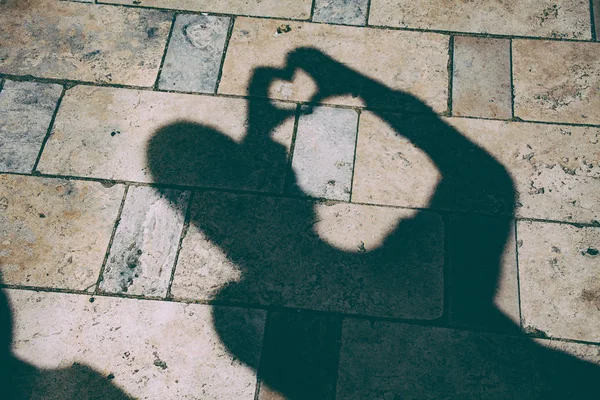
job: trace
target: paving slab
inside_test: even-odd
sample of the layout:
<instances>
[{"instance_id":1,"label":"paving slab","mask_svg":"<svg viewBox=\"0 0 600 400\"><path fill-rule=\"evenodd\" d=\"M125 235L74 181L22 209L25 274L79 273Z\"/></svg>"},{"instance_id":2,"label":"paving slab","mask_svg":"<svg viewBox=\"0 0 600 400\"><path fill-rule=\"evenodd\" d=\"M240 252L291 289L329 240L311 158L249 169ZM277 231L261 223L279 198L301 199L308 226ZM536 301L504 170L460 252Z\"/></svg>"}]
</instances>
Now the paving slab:
<instances>
[{"instance_id":1,"label":"paving slab","mask_svg":"<svg viewBox=\"0 0 600 400\"><path fill-rule=\"evenodd\" d=\"M508 170L516 188L515 196L515 214L524 217L590 223L594 220L600 220L598 194L599 155L597 148L600 132L599 128L484 120L465 118L444 118L446 123L485 150ZM360 119L353 187L353 201L414 207L427 207L440 179L439 171L428 156L406 139L399 137L393 129L377 115L363 112ZM398 114L395 118L402 124L429 132L427 127L431 120L425 117L411 117ZM440 206L462 211L474 211L478 206L475 201L466 195L458 202L452 203L440 202ZM447 153L457 157L464 166L472 163L465 154ZM448 137L451 131L443 132L444 137L436 130L438 138ZM434 129L445 130L450 128L434 125Z\"/></svg>"},{"instance_id":2,"label":"paving slab","mask_svg":"<svg viewBox=\"0 0 600 400\"><path fill-rule=\"evenodd\" d=\"M247 310L235 308L218 309L229 318L229 326L222 325L218 333L212 323L212 314L215 309L209 306L104 297L96 297L91 304L89 296L9 290L8 295L13 311L14 324L13 353L23 361L40 369L27 388L30 399L89 398L109 398L106 394L111 386L118 388L122 396L113 398L218 399L253 399L256 386L256 369L259 359L266 313L259 310ZM245 347L249 364L245 364L230 353L224 343L224 337ZM242 323L245 328L243 334L236 330Z\"/></svg>"},{"instance_id":3,"label":"paving slab","mask_svg":"<svg viewBox=\"0 0 600 400\"><path fill-rule=\"evenodd\" d=\"M267 101L258 101L252 104L252 117L249 121L249 104L247 100L220 97L83 86L76 86L66 92L49 139L41 158L38 169L46 173L143 182L156 182L195 186L205 186L282 192L288 155L293 131L294 107L280 119L280 112Z\"/></svg>"},{"instance_id":4,"label":"paving slab","mask_svg":"<svg viewBox=\"0 0 600 400\"><path fill-rule=\"evenodd\" d=\"M597 379L600 369L600 359L597 346L541 340L536 342L525 338L420 326L346 319L343 326L342 341L336 399L399 399L480 398L495 399L566 398L564 396L586 396L596 393L599 385Z\"/></svg>"},{"instance_id":5,"label":"paving slab","mask_svg":"<svg viewBox=\"0 0 600 400\"><path fill-rule=\"evenodd\" d=\"M451 3L445 0L421 1L399 0L372 0L368 24L374 25L435 30L525 36L578 39L589 40L591 36L589 10L589 2L585 0L560 0L549 2L543 0L519 1L495 1L491 2L484 0L464 1Z\"/></svg>"},{"instance_id":6,"label":"paving slab","mask_svg":"<svg viewBox=\"0 0 600 400\"><path fill-rule=\"evenodd\" d=\"M292 167L296 175L296 185L291 190L297 194L302 194L314 197L349 201L350 195L358 120L358 113L352 109L346 109L326 107L303 107L300 111L292 161Z\"/></svg>"},{"instance_id":7,"label":"paving slab","mask_svg":"<svg viewBox=\"0 0 600 400\"><path fill-rule=\"evenodd\" d=\"M366 24L368 5L368 0L316 0L315 3L312 21L317 22L362 26Z\"/></svg>"},{"instance_id":8,"label":"paving slab","mask_svg":"<svg viewBox=\"0 0 600 400\"><path fill-rule=\"evenodd\" d=\"M0 171L28 173L32 171L45 137L48 131L57 103L62 91L62 86L55 84L28 82L19 82L6 80L0 93L0 114L4 117L0 121Z\"/></svg>"},{"instance_id":9,"label":"paving slab","mask_svg":"<svg viewBox=\"0 0 600 400\"><path fill-rule=\"evenodd\" d=\"M557 337L596 342L600 342L600 334L596 328L600 322L598 311L600 304L600 276L598 269L600 262L600 228L592 227L577 228L571 225L521 221L518 223L520 284L523 319L523 329L528 332L537 333L541 332L550 337Z\"/></svg>"},{"instance_id":10,"label":"paving slab","mask_svg":"<svg viewBox=\"0 0 600 400\"><path fill-rule=\"evenodd\" d=\"M97 6L67 1L43 0L5 0L0 5L0 36L2 40L0 48L0 73L20 75L31 75L39 77L142 86L152 86L155 82L172 21L172 13L154 10L139 10L121 7Z\"/></svg>"},{"instance_id":11,"label":"paving slab","mask_svg":"<svg viewBox=\"0 0 600 400\"><path fill-rule=\"evenodd\" d=\"M175 299L216 300L284 306L367 315L424 319L435 319L441 315L443 298L443 226L440 216L429 212L328 202L316 203L309 201L224 193L207 192L195 194L190 225L182 244L171 291Z\"/></svg>"},{"instance_id":12,"label":"paving slab","mask_svg":"<svg viewBox=\"0 0 600 400\"><path fill-rule=\"evenodd\" d=\"M106 187L99 183L9 175L1 175L0 180L0 221L0 262L3 280L8 284L79 290L86 290L95 285L106 253L123 195L124 189L122 185Z\"/></svg>"},{"instance_id":13,"label":"paving slab","mask_svg":"<svg viewBox=\"0 0 600 400\"><path fill-rule=\"evenodd\" d=\"M155 187L129 187L120 220L112 244L100 286L101 290L106 292L165 297L174 265L190 195L190 193L168 189L157 190Z\"/></svg>"},{"instance_id":14,"label":"paving slab","mask_svg":"<svg viewBox=\"0 0 600 400\"><path fill-rule=\"evenodd\" d=\"M197 11L238 15L245 15L267 17L289 18L303 20L309 19L311 10L312 0L248 0L244 1L234 0L221 0L219 1L207 0L120 0L102 0L101 3L116 4L122 4L132 6L163 8L180 10Z\"/></svg>"},{"instance_id":15,"label":"paving slab","mask_svg":"<svg viewBox=\"0 0 600 400\"><path fill-rule=\"evenodd\" d=\"M271 79L268 92L262 85L257 88L249 84L265 76L252 77L257 67L280 69L286 67L288 53L303 47L314 48L332 58L339 64L329 65L321 64L319 72L340 78L337 71L328 69L349 67L396 90L402 90L418 97L440 113L447 109L448 65L448 36L430 33L391 31L376 29L293 22L265 19L237 18L228 47L218 92L223 94L252 95L267 96L276 99L307 101L318 92L317 82L302 70L296 70L290 80ZM361 98L352 97L353 87L347 87L346 92L333 95L319 101L329 104L363 105ZM383 95L375 105L382 107L395 108L400 106L387 97ZM304 58L302 62L313 62ZM289 65L291 69L297 66Z\"/></svg>"},{"instance_id":16,"label":"paving slab","mask_svg":"<svg viewBox=\"0 0 600 400\"><path fill-rule=\"evenodd\" d=\"M548 41L513 40L513 73L515 101L515 116L527 120L589 124L600 125L600 43Z\"/></svg>"},{"instance_id":17,"label":"paving slab","mask_svg":"<svg viewBox=\"0 0 600 400\"><path fill-rule=\"evenodd\" d=\"M452 114L458 116L467 116L504 119L512 118L511 69L510 64L510 41L506 39L497 39L459 36L455 36L454 41L452 93Z\"/></svg>"},{"instance_id":18,"label":"paving slab","mask_svg":"<svg viewBox=\"0 0 600 400\"><path fill-rule=\"evenodd\" d=\"M230 18L214 16L178 14L176 18L165 59L158 83L158 87L163 90L172 90L188 92L215 93L215 91L230 22Z\"/></svg>"}]
</instances>

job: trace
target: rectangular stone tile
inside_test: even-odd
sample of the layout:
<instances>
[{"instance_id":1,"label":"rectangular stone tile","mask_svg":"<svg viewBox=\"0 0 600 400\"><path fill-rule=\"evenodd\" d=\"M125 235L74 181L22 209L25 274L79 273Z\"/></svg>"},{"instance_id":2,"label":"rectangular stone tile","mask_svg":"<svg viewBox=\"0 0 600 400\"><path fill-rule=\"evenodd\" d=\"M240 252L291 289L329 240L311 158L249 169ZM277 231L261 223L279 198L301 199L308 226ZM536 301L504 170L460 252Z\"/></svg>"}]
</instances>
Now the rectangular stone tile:
<instances>
[{"instance_id":1,"label":"rectangular stone tile","mask_svg":"<svg viewBox=\"0 0 600 400\"><path fill-rule=\"evenodd\" d=\"M2 276L6 284L85 290L95 285L102 265L124 191L123 185L115 185L107 188L99 183L8 175L0 176L0 261Z\"/></svg>"},{"instance_id":2,"label":"rectangular stone tile","mask_svg":"<svg viewBox=\"0 0 600 400\"><path fill-rule=\"evenodd\" d=\"M177 16L158 84L160 89L190 92L215 93L215 91L229 25L231 18L224 17L197 15L184 15Z\"/></svg>"},{"instance_id":3,"label":"rectangular stone tile","mask_svg":"<svg viewBox=\"0 0 600 400\"><path fill-rule=\"evenodd\" d=\"M401 129L409 129L409 135L432 135L431 140L423 140L424 145L443 143L456 133L452 133L454 129L481 147L508 170L516 188L515 197L517 215L525 217L590 223L594 220L600 220L599 188L598 183L600 155L597 148L600 132L599 128L453 118L443 119L450 127L431 122L431 118L383 114L389 120L398 121ZM378 116L369 112L363 112L360 118L353 187L352 201L413 207L427 207L441 178L437 167L425 153L397 133ZM443 199L439 200L438 206L462 211L478 209L477 199L458 191L457 201L453 203ZM473 172L483 167L456 149L452 152L444 152L452 166L473 165ZM470 183L476 191L478 185L494 187L498 182L487 182L485 178L480 182Z\"/></svg>"},{"instance_id":4,"label":"rectangular stone tile","mask_svg":"<svg viewBox=\"0 0 600 400\"><path fill-rule=\"evenodd\" d=\"M248 100L208 96L203 96L124 89L77 86L66 92L49 139L41 158L38 169L46 173L145 182L155 182L280 192L283 187L289 149L293 132L294 110L277 111L267 101L255 100L251 108Z\"/></svg>"},{"instance_id":5,"label":"rectangular stone tile","mask_svg":"<svg viewBox=\"0 0 600 400\"><path fill-rule=\"evenodd\" d=\"M256 369L258 364L265 320L265 311L234 308L213 308L208 306L130 299L96 297L91 304L89 296L9 290L8 294L14 315L13 352L25 363L37 369L28 372L31 376L27 399L87 398L120 399L138 398L189 399L193 398L214 399L253 399L256 383ZM212 318L215 312L228 320L228 324L214 326ZM231 348L244 348L245 354L231 354Z\"/></svg>"},{"instance_id":6,"label":"rectangular stone tile","mask_svg":"<svg viewBox=\"0 0 600 400\"><path fill-rule=\"evenodd\" d=\"M363 26L366 24L367 11L368 7L368 0L315 0L314 13L312 21L339 24Z\"/></svg>"},{"instance_id":7,"label":"rectangular stone tile","mask_svg":"<svg viewBox=\"0 0 600 400\"><path fill-rule=\"evenodd\" d=\"M129 188L120 220L112 244L100 287L104 292L123 293L151 296L166 296L169 282L174 265L184 221L184 217L191 193L176 190L134 186Z\"/></svg>"},{"instance_id":8,"label":"rectangular stone tile","mask_svg":"<svg viewBox=\"0 0 600 400\"><path fill-rule=\"evenodd\" d=\"M335 396L335 384L337 372L339 352L339 344L341 332L341 318L336 316L327 316L312 314L293 312L273 312L269 314L265 330L265 340L263 345L259 378L261 382L258 400L313 399L333 400Z\"/></svg>"},{"instance_id":9,"label":"rectangular stone tile","mask_svg":"<svg viewBox=\"0 0 600 400\"><path fill-rule=\"evenodd\" d=\"M376 29L281 21L265 19L237 18L228 47L218 93L244 95L250 92L254 95L267 96L267 87L249 87L255 68L262 67L281 68L286 67L288 53L303 47L315 48L336 61L334 65L319 63L317 68L325 75L338 80L347 68L351 68L395 90L402 90L418 97L438 112L446 111L448 78L447 68L448 56L448 36L430 33L390 31ZM273 79L268 90L269 97L279 99L306 101L319 92L318 83L304 71L296 70L291 82ZM362 99L351 96L358 88L348 87L344 93L335 93L330 97L320 100L328 104L362 105ZM402 106L382 94L382 98L377 100L376 106L394 108ZM263 75L253 77L262 83Z\"/></svg>"},{"instance_id":10,"label":"rectangular stone tile","mask_svg":"<svg viewBox=\"0 0 600 400\"><path fill-rule=\"evenodd\" d=\"M243 15L289 18L296 19L308 19L310 15L312 0L247 0L243 1L235 0L222 0L218 1L208 0L143 0L139 1L125 0L101 0L102 3L130 5L144 7L152 7L173 9L195 11L200 11L226 14Z\"/></svg>"},{"instance_id":11,"label":"rectangular stone tile","mask_svg":"<svg viewBox=\"0 0 600 400\"><path fill-rule=\"evenodd\" d=\"M0 133L0 171L28 173L32 171L44 138L47 132L59 98L62 91L62 86L54 84L27 82L18 82L7 80L2 87L0 94Z\"/></svg>"},{"instance_id":12,"label":"rectangular stone tile","mask_svg":"<svg viewBox=\"0 0 600 400\"><path fill-rule=\"evenodd\" d=\"M351 182L358 121L358 114L356 110L326 107L303 107L299 118L292 162L292 167L296 175L295 183L299 187L295 186L290 190L315 197L349 201L350 197Z\"/></svg>"},{"instance_id":13,"label":"rectangular stone tile","mask_svg":"<svg viewBox=\"0 0 600 400\"><path fill-rule=\"evenodd\" d=\"M453 2L442 0L426 1L394 0L372 0L368 24L383 26L464 32L471 32L510 35L561 38L590 39L589 1L585 0L557 0L551 3L543 0L517 1L493 1L481 0Z\"/></svg>"},{"instance_id":14,"label":"rectangular stone tile","mask_svg":"<svg viewBox=\"0 0 600 400\"><path fill-rule=\"evenodd\" d=\"M527 120L533 120L590 124L600 124L600 44L596 43L545 41L513 40L513 75L515 99L514 107L515 116Z\"/></svg>"},{"instance_id":15,"label":"rectangular stone tile","mask_svg":"<svg viewBox=\"0 0 600 400\"><path fill-rule=\"evenodd\" d=\"M440 399L445 398L468 399L517 399L578 397L584 393L596 393L599 385L597 379L600 369L600 359L597 346L541 340L536 342L527 338L453 330L442 328L348 319L344 321L337 388L337 399Z\"/></svg>"},{"instance_id":16,"label":"rectangular stone tile","mask_svg":"<svg viewBox=\"0 0 600 400\"><path fill-rule=\"evenodd\" d=\"M496 331L515 332L519 329L520 319L515 231L514 223L507 218L486 216L473 214L454 214L449 216L446 225L446 232L448 251L448 259L449 321L451 325Z\"/></svg>"},{"instance_id":17,"label":"rectangular stone tile","mask_svg":"<svg viewBox=\"0 0 600 400\"><path fill-rule=\"evenodd\" d=\"M425 319L434 319L441 316L443 305L443 224L438 214L385 207L362 206L344 203L335 204L257 196L207 192L197 194L193 203L190 227L182 243L171 291L174 298L202 300L218 300L294 307L365 315Z\"/></svg>"},{"instance_id":18,"label":"rectangular stone tile","mask_svg":"<svg viewBox=\"0 0 600 400\"><path fill-rule=\"evenodd\" d=\"M140 10L102 6L91 7L87 4L66 1L44 0L28 1L8 0L0 4L0 35L3 39L0 48L0 72L19 75L31 75L47 78L65 79L144 86L152 86L155 82L172 20L172 13L153 10Z\"/></svg>"},{"instance_id":19,"label":"rectangular stone tile","mask_svg":"<svg viewBox=\"0 0 600 400\"><path fill-rule=\"evenodd\" d=\"M600 262L600 229L591 227L579 228L570 225L520 221L518 225L520 286L524 330L533 333L544 332L547 336L600 342L600 334L597 329L600 323L600 316L598 312L600 305L600 276L598 269Z\"/></svg>"},{"instance_id":20,"label":"rectangular stone tile","mask_svg":"<svg viewBox=\"0 0 600 400\"><path fill-rule=\"evenodd\" d=\"M456 36L454 40L452 98L452 114L458 116L470 116L503 119L510 119L512 115L511 73L510 62L510 41L506 39L497 39Z\"/></svg>"}]
</instances>

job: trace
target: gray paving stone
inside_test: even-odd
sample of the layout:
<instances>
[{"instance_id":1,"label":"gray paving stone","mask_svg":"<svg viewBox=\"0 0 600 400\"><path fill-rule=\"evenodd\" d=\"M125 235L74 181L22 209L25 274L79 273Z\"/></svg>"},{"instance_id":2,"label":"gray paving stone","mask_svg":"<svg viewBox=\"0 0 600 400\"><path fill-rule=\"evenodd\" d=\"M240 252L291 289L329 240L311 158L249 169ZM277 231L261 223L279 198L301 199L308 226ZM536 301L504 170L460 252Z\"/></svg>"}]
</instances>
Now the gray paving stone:
<instances>
[{"instance_id":1,"label":"gray paving stone","mask_svg":"<svg viewBox=\"0 0 600 400\"><path fill-rule=\"evenodd\" d=\"M104 292L123 293L151 296L165 296L174 264L184 220L184 216L189 202L190 193L167 189L160 190L149 187L131 187L128 192L119 224L114 237L100 287Z\"/></svg>"},{"instance_id":2,"label":"gray paving stone","mask_svg":"<svg viewBox=\"0 0 600 400\"><path fill-rule=\"evenodd\" d=\"M401 318L434 319L441 316L443 307L443 283L444 235L442 218L434 213L384 207L290 199L213 192L195 193L191 214L190 226L183 241L170 294L176 299L233 301L254 304L279 305L309 309Z\"/></svg>"},{"instance_id":3,"label":"gray paving stone","mask_svg":"<svg viewBox=\"0 0 600 400\"><path fill-rule=\"evenodd\" d=\"M313 197L341 200L349 200L358 121L358 114L355 110L326 107L315 107L311 109L303 106L299 120L292 163L299 188L303 193ZM295 187L291 191L298 191Z\"/></svg>"},{"instance_id":4,"label":"gray paving stone","mask_svg":"<svg viewBox=\"0 0 600 400\"><path fill-rule=\"evenodd\" d=\"M510 56L510 41L505 39L497 39L457 36L454 40L452 100L452 114L458 116L470 116L505 119L511 119L512 111Z\"/></svg>"},{"instance_id":5,"label":"gray paving stone","mask_svg":"<svg viewBox=\"0 0 600 400\"><path fill-rule=\"evenodd\" d=\"M29 173L33 168L49 126L63 87L56 84L26 82L18 82L6 80L0 93L0 140L0 171Z\"/></svg>"},{"instance_id":6,"label":"gray paving stone","mask_svg":"<svg viewBox=\"0 0 600 400\"><path fill-rule=\"evenodd\" d=\"M479 333L432 327L368 321L364 320L346 320L343 325L341 350L336 399L404 399L412 400L423 399L542 399L593 398L600 387L600 354L598 346L540 340L536 341L521 337Z\"/></svg>"},{"instance_id":7,"label":"gray paving stone","mask_svg":"<svg viewBox=\"0 0 600 400\"><path fill-rule=\"evenodd\" d=\"M8 298L13 311L14 327L12 347L15 356L27 365L24 378L30 378L24 398L36 400L83 399L193 399L252 400L256 389L256 370L259 360L265 321L265 311L98 296L91 304L89 296L57 293L43 293L21 290L7 290ZM213 317L216 313L222 317L218 326L213 325ZM245 349L243 354L232 354L231 347Z\"/></svg>"},{"instance_id":8,"label":"gray paving stone","mask_svg":"<svg viewBox=\"0 0 600 400\"><path fill-rule=\"evenodd\" d=\"M596 41L600 41L600 0L593 0L592 4L594 15L594 23L595 27Z\"/></svg>"},{"instance_id":9,"label":"gray paving stone","mask_svg":"<svg viewBox=\"0 0 600 400\"><path fill-rule=\"evenodd\" d=\"M214 93L216 89L216 85L228 30L230 18L226 17L182 14L177 16L159 81L159 88L165 90L173 90L191 92Z\"/></svg>"},{"instance_id":10,"label":"gray paving stone","mask_svg":"<svg viewBox=\"0 0 600 400\"><path fill-rule=\"evenodd\" d=\"M518 249L523 330L552 337L575 339L586 341L600 342L600 333L598 329L600 325L600 228L594 227L577 228L571 225L524 221L519 221L517 233L520 245Z\"/></svg>"},{"instance_id":11,"label":"gray paving stone","mask_svg":"<svg viewBox=\"0 0 600 400\"><path fill-rule=\"evenodd\" d=\"M366 17L368 5L368 0L316 0L314 10L313 21L318 22L334 23L350 25L364 26L366 23Z\"/></svg>"}]
</instances>

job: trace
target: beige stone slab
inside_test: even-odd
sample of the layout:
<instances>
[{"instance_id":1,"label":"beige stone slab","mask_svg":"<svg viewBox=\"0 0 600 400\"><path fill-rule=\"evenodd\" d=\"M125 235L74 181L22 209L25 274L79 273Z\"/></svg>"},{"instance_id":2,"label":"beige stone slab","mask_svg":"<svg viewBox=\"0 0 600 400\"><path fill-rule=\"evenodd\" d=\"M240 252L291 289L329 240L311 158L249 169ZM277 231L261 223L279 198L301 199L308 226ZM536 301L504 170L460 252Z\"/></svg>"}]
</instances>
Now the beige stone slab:
<instances>
[{"instance_id":1,"label":"beige stone slab","mask_svg":"<svg viewBox=\"0 0 600 400\"><path fill-rule=\"evenodd\" d=\"M372 0L368 23L374 25L449 31L486 33L507 35L564 38L591 39L589 4L588 0L559 0L551 2L540 0L517 1L513 0L484 0L462 1L435 0L431 1L389 0Z\"/></svg>"},{"instance_id":2,"label":"beige stone slab","mask_svg":"<svg viewBox=\"0 0 600 400\"><path fill-rule=\"evenodd\" d=\"M182 243L171 291L175 298L202 300L216 300L286 306L367 315L423 319L433 319L441 316L443 305L443 224L439 215L429 212L338 203L315 203L308 201L256 196L206 192L196 194L192 210L190 227Z\"/></svg>"},{"instance_id":3,"label":"beige stone slab","mask_svg":"<svg viewBox=\"0 0 600 400\"><path fill-rule=\"evenodd\" d=\"M311 11L312 0L221 0L217 1L209 0L143 0L139 1L125 0L101 0L100 3L117 4L122 4L143 7L152 7L194 11L198 11L228 14L299 19L304 20L309 19Z\"/></svg>"},{"instance_id":4,"label":"beige stone slab","mask_svg":"<svg viewBox=\"0 0 600 400\"><path fill-rule=\"evenodd\" d=\"M4 283L10 284L82 290L88 289L96 283L114 226L124 190L122 185L107 187L95 182L89 182L7 175L2 175L0 179L0 263Z\"/></svg>"},{"instance_id":5,"label":"beige stone slab","mask_svg":"<svg viewBox=\"0 0 600 400\"><path fill-rule=\"evenodd\" d=\"M517 215L525 217L590 223L594 220L600 220L599 185L600 163L600 129L596 128L455 118L445 118L446 122L460 133L484 149L509 171L516 188L515 198ZM358 139L353 188L353 201L359 202L417 207L427 207L440 178L438 169L427 155L404 138L400 136L378 116L366 112L361 115ZM467 210L474 208L466 197L462 202L451 207ZM469 159L457 154L457 163L468 163ZM449 131L438 133L439 138L449 135ZM457 153L448 148L449 157ZM423 126L427 126L427 120L423 120Z\"/></svg>"},{"instance_id":6,"label":"beige stone slab","mask_svg":"<svg viewBox=\"0 0 600 400\"><path fill-rule=\"evenodd\" d=\"M458 116L470 116L503 119L510 119L512 115L511 72L510 65L510 41L506 39L498 39L456 36L454 40L452 96L452 114Z\"/></svg>"},{"instance_id":7,"label":"beige stone slab","mask_svg":"<svg viewBox=\"0 0 600 400\"><path fill-rule=\"evenodd\" d=\"M600 360L599 346L571 343L564 343L547 340L533 340L521 337L500 335L424 326L345 319L343 329L336 399L497 399L556 399L575 398L595 393L599 390Z\"/></svg>"},{"instance_id":8,"label":"beige stone slab","mask_svg":"<svg viewBox=\"0 0 600 400\"><path fill-rule=\"evenodd\" d=\"M265 101L258 100L253 106L253 115L249 116L249 102L241 99L85 86L77 86L66 92L49 139L42 155L38 169L46 173L122 180L234 188L267 191L281 191L293 129L293 110L283 118ZM249 128L254 135L247 135Z\"/></svg>"},{"instance_id":9,"label":"beige stone slab","mask_svg":"<svg viewBox=\"0 0 600 400\"><path fill-rule=\"evenodd\" d=\"M599 342L600 334L597 329L600 323L600 275L598 271L600 264L600 228L590 227L578 228L571 225L554 224L537 222L520 221L518 225L520 286L524 331L535 332L541 331L548 336Z\"/></svg>"},{"instance_id":10,"label":"beige stone slab","mask_svg":"<svg viewBox=\"0 0 600 400\"><path fill-rule=\"evenodd\" d=\"M293 50L304 47L316 48L339 63L335 68L349 67L396 90L403 90L420 98L438 112L446 111L448 78L447 68L448 56L448 36L430 33L391 31L375 29L282 21L263 19L239 18L235 21L224 64L218 93L247 95L254 70L259 66L280 69L286 67L286 56ZM291 82L273 79L269 88L252 88L253 94L264 95L278 99L308 101L319 89L315 81L305 71L297 70ZM352 97L355 88L349 87L344 92L321 101L331 104L362 105L362 99ZM381 98L377 105L393 108L397 105L387 103L390 98ZM321 72L340 78L336 71L322 71L330 66L321 63ZM290 29L281 30L287 25Z\"/></svg>"},{"instance_id":11,"label":"beige stone slab","mask_svg":"<svg viewBox=\"0 0 600 400\"><path fill-rule=\"evenodd\" d=\"M592 124L600 125L600 43L547 41L513 40L513 72L515 103L515 116L527 120Z\"/></svg>"},{"instance_id":12,"label":"beige stone slab","mask_svg":"<svg viewBox=\"0 0 600 400\"><path fill-rule=\"evenodd\" d=\"M253 399L256 383L256 373L261 347L265 318L265 311L230 308L213 308L209 306L119 298L97 297L91 304L88 296L15 290L8 290L8 296L13 310L14 326L13 351L18 358L38 369L29 385L30 395L24 398L37 399L91 398L130 399L158 398L165 399ZM212 314L218 312L229 319L229 324L214 326ZM226 344L244 347L246 354L232 354ZM117 389L121 396L108 396Z\"/></svg>"},{"instance_id":13,"label":"beige stone slab","mask_svg":"<svg viewBox=\"0 0 600 400\"><path fill-rule=\"evenodd\" d=\"M18 75L31 75L47 78L66 79L143 86L152 86L156 78L172 21L172 13L153 10L141 10L103 6L95 6L67 1L45 0L7 0L0 3L0 72Z\"/></svg>"}]
</instances>

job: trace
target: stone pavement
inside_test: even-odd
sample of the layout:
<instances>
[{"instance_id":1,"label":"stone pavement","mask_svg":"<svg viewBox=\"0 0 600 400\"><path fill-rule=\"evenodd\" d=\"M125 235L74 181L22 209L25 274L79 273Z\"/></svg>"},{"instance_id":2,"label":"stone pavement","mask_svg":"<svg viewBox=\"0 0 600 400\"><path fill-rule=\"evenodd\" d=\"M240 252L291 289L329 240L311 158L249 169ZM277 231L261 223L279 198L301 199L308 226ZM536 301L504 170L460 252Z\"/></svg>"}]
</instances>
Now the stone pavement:
<instances>
[{"instance_id":1,"label":"stone pavement","mask_svg":"<svg viewBox=\"0 0 600 400\"><path fill-rule=\"evenodd\" d=\"M393 1L389 0L0 0L0 306L0 398L31 399L530 399L597 398L600 385L600 0Z\"/></svg>"}]
</instances>

